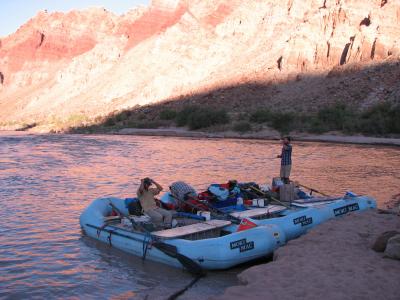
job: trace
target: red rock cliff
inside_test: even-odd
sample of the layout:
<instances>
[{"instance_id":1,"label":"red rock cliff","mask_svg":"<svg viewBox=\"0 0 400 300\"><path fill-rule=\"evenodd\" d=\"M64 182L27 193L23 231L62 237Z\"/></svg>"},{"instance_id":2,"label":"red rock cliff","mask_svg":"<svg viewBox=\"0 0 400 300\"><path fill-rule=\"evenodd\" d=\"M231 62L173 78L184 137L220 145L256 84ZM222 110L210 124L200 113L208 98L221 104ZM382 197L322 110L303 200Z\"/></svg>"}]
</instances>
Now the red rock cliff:
<instances>
[{"instance_id":1,"label":"red rock cliff","mask_svg":"<svg viewBox=\"0 0 400 300\"><path fill-rule=\"evenodd\" d=\"M154 0L150 6L135 9L119 17L102 9L92 9L67 13L51 13L41 12L14 33L0 41L0 121L23 120L45 120L79 114L92 116L115 110L189 94L214 87L254 81L276 82L309 74L324 74L338 72L350 65L365 66L391 60L398 60L400 53L400 2L388 0L304 0L267 1L255 0L244 1L233 0Z\"/></svg>"}]
</instances>

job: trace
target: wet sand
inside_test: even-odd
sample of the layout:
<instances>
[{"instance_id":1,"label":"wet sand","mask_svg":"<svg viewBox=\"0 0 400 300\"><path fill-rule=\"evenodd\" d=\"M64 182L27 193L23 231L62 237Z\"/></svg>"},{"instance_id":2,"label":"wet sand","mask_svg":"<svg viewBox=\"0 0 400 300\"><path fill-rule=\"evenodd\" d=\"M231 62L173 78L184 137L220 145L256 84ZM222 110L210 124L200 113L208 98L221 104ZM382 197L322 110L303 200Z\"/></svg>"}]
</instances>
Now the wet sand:
<instances>
[{"instance_id":1,"label":"wet sand","mask_svg":"<svg viewBox=\"0 0 400 300\"><path fill-rule=\"evenodd\" d=\"M371 246L379 234L389 230L400 230L400 216L392 214L380 214L376 209L366 212L356 213L328 221L312 230L307 234L297 239L291 241L285 246L277 250L273 262L252 267L238 275L240 281L243 285L228 288L223 295L212 299L336 299L399 299L400 260L385 259L383 253L378 253L372 250Z\"/></svg>"},{"instance_id":2,"label":"wet sand","mask_svg":"<svg viewBox=\"0 0 400 300\"><path fill-rule=\"evenodd\" d=\"M124 128L112 133L114 134L131 135L158 136L190 137L203 138L229 138L252 139L280 140L280 135L278 132L271 130L266 130L255 132L241 134L233 131L219 132L212 132L192 131L180 128L169 128L147 129ZM341 134L326 134L316 135L300 133L298 134L290 134L296 141L307 141L320 142L339 143L362 144L381 145L400 146L400 138L394 138L372 137L357 135L353 136L349 136Z\"/></svg>"},{"instance_id":3,"label":"wet sand","mask_svg":"<svg viewBox=\"0 0 400 300\"><path fill-rule=\"evenodd\" d=\"M254 132L240 133L232 131L216 132L193 131L182 128L172 127L168 128L145 129L133 128L125 128L109 132L98 132L98 134L134 135L141 136L157 136L180 137L207 138L221 138L244 139L276 140L280 140L281 136L280 133L274 130L265 130ZM304 133L291 133L291 137L297 141L324 142L332 143L355 144L377 145L400 146L400 138L374 137L358 135L350 136L339 133L331 134L323 134L319 135ZM49 133L50 129L48 128L36 127L25 131L3 130L0 127L0 134L26 135L27 133L34 134L44 134Z\"/></svg>"}]
</instances>

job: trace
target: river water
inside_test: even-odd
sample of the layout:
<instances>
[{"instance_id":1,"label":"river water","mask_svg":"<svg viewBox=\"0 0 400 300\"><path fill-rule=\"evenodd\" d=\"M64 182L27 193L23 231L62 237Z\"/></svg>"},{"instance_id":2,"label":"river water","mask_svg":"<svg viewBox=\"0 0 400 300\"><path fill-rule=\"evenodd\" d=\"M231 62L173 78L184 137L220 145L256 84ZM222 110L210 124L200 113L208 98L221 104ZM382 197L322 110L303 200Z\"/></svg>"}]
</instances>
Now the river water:
<instances>
[{"instance_id":1,"label":"river water","mask_svg":"<svg viewBox=\"0 0 400 300\"><path fill-rule=\"evenodd\" d=\"M230 179L268 183L275 174L279 174L279 159L275 158L281 147L278 142L249 140L223 140L100 135L39 135L0 133L0 298L13 299L74 298L97 299L164 299L191 281L191 277L186 272L131 256L83 236L79 226L79 215L93 199L103 196L134 197L140 178L147 176L152 177L166 187L175 180L184 180L198 189L204 189L210 182L225 182ZM349 145L294 142L292 178L329 194L340 195L347 190L374 196L380 206L393 195L400 193L400 149L395 147ZM244 268L240 267L227 271L210 273L179 299L203 299L208 296L221 294L227 286L237 284L236 274Z\"/></svg>"}]
</instances>

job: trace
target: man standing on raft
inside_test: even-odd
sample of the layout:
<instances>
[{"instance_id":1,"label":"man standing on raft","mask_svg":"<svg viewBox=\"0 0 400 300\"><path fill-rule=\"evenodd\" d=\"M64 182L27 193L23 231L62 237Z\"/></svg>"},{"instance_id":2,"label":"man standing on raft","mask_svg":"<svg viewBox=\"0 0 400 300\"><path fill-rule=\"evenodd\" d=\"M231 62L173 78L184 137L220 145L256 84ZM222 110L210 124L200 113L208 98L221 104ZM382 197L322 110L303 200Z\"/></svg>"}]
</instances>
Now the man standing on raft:
<instances>
[{"instance_id":1,"label":"man standing on raft","mask_svg":"<svg viewBox=\"0 0 400 300\"><path fill-rule=\"evenodd\" d=\"M282 180L285 184L287 184L291 181L289 179L290 175L292 162L291 158L292 150L292 145L290 144L291 138L288 136L283 138L282 143L283 145L281 154L276 157L281 158L281 163L280 176Z\"/></svg>"},{"instance_id":2,"label":"man standing on raft","mask_svg":"<svg viewBox=\"0 0 400 300\"><path fill-rule=\"evenodd\" d=\"M167 227L171 228L172 215L170 211L161 208L156 205L155 198L154 196L158 194L163 190L162 186L153 180L149 178L141 179L141 183L139 189L138 187L137 195L139 199L141 205L145 214L147 214L156 225L161 226ZM155 188L150 188L151 184L155 184Z\"/></svg>"}]
</instances>

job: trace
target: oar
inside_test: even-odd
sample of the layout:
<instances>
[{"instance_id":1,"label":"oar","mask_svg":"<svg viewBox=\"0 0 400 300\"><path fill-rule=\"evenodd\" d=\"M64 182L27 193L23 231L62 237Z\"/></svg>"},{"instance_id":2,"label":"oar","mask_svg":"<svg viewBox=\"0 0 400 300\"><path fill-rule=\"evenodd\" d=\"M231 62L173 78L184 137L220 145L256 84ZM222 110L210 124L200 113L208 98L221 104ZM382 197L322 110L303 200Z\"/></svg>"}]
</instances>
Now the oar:
<instances>
[{"instance_id":1,"label":"oar","mask_svg":"<svg viewBox=\"0 0 400 300\"><path fill-rule=\"evenodd\" d=\"M228 219L232 221L232 223L239 224L241 223L241 219L238 218L224 212L210 205L206 202L204 202L204 204L209 210L211 215L213 215L216 219L220 219L221 218L221 214L225 219ZM170 192L171 197L184 204L191 206L191 207L201 211L203 208L192 203L179 199L176 197L171 193Z\"/></svg>"},{"instance_id":2,"label":"oar","mask_svg":"<svg viewBox=\"0 0 400 300\"><path fill-rule=\"evenodd\" d=\"M133 227L135 228L135 226L140 228L147 233L157 241L152 245L162 252L171 257L175 258L191 273L197 276L202 276L205 274L204 271L200 265L191 259L184 255L178 252L177 247L173 245L167 244L158 240L155 236L151 235L150 231L149 231L144 227L140 224L135 222L133 218L124 214L110 201L110 206L122 217L128 218L131 222Z\"/></svg>"},{"instance_id":3,"label":"oar","mask_svg":"<svg viewBox=\"0 0 400 300\"><path fill-rule=\"evenodd\" d=\"M330 197L330 195L328 195L315 189L301 184L297 182L296 183L296 184L309 190L312 192L315 192L322 195L326 197Z\"/></svg>"},{"instance_id":4,"label":"oar","mask_svg":"<svg viewBox=\"0 0 400 300\"><path fill-rule=\"evenodd\" d=\"M288 205L279 200L272 196L267 194L255 187L250 185L249 187L263 196L264 196L271 199L272 200L277 202L281 204L287 208L291 208Z\"/></svg>"}]
</instances>

